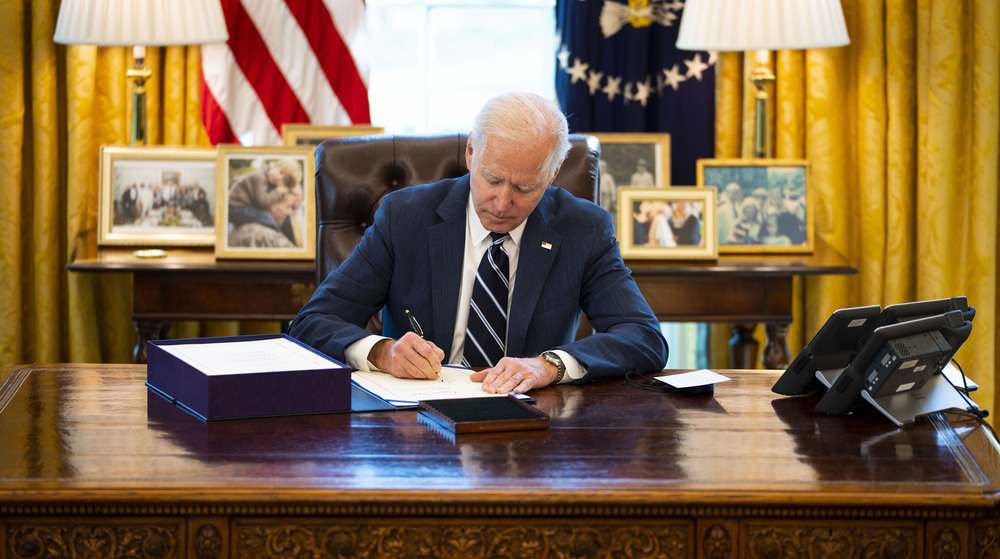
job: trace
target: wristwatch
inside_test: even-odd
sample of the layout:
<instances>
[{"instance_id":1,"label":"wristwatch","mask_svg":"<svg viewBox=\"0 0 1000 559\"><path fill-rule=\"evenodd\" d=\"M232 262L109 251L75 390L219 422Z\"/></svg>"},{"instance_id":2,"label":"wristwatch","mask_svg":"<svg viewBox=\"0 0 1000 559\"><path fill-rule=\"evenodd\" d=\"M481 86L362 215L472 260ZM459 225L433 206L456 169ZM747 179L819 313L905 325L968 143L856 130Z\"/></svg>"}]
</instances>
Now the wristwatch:
<instances>
[{"instance_id":1,"label":"wristwatch","mask_svg":"<svg viewBox=\"0 0 1000 559\"><path fill-rule=\"evenodd\" d=\"M557 376L553 384L557 384L561 382L565 376L566 370L565 364L559 356L559 355L552 351L545 351L539 356L544 360L554 365L557 369Z\"/></svg>"}]
</instances>

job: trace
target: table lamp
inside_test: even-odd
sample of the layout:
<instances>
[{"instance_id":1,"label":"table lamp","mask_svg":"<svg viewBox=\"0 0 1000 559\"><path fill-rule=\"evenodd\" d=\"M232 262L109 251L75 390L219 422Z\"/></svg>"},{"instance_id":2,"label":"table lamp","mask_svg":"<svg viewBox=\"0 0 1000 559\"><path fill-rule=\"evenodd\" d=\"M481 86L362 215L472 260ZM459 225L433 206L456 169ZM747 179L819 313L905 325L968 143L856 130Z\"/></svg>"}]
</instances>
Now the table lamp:
<instances>
[{"instance_id":1,"label":"table lamp","mask_svg":"<svg viewBox=\"0 0 1000 559\"><path fill-rule=\"evenodd\" d=\"M132 46L135 63L126 73L134 81L131 132L131 145L146 145L146 115L145 82L152 73L144 63L146 46L178 46L228 41L227 27L219 0L61 0L53 41L57 43L103 46Z\"/></svg>"},{"instance_id":2,"label":"table lamp","mask_svg":"<svg viewBox=\"0 0 1000 559\"><path fill-rule=\"evenodd\" d=\"M756 51L754 65L749 78L755 87L755 130L754 157L766 158L771 156L769 121L769 98L767 87L776 80L769 63L770 50L785 50L842 46L849 43L843 12L839 0L686 0L675 45L682 50Z\"/></svg>"}]
</instances>

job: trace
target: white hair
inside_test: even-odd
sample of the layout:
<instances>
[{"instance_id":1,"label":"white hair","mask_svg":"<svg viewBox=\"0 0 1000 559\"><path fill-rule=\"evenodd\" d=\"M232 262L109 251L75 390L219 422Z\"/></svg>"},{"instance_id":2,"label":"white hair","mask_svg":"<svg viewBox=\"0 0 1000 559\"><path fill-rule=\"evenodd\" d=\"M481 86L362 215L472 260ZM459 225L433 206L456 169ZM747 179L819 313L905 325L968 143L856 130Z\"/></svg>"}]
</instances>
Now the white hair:
<instances>
[{"instance_id":1,"label":"white hair","mask_svg":"<svg viewBox=\"0 0 1000 559\"><path fill-rule=\"evenodd\" d=\"M532 144L543 140L548 142L552 147L544 163L544 169L554 176L571 148L568 138L568 123L565 116L554 103L542 96L533 93L511 92L496 96L487 101L476 117L470 135L470 141L474 152L482 153L490 136L521 144Z\"/></svg>"}]
</instances>

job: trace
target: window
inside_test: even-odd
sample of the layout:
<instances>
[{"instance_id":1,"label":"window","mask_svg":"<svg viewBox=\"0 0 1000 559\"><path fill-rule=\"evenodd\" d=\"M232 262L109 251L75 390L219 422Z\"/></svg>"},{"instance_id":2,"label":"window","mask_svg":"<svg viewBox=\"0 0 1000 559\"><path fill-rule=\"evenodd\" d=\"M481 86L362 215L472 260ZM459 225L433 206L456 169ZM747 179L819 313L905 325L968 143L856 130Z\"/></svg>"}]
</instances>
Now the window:
<instances>
[{"instance_id":1,"label":"window","mask_svg":"<svg viewBox=\"0 0 1000 559\"><path fill-rule=\"evenodd\" d=\"M554 77L556 48L554 0L367 0L366 7L369 41L372 49L369 86L369 100L373 125L385 127L387 132L405 134L468 131L475 115L487 99L501 92L515 90L531 91L555 99Z\"/></svg>"}]
</instances>

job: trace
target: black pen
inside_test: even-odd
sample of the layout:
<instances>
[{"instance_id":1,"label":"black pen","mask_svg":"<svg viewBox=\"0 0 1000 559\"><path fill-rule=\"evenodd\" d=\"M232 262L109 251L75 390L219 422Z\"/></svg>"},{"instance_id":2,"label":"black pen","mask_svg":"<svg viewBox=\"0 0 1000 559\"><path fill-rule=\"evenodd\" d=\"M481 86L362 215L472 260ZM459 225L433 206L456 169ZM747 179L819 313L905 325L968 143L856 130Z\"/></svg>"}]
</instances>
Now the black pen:
<instances>
[{"instance_id":1,"label":"black pen","mask_svg":"<svg viewBox=\"0 0 1000 559\"><path fill-rule=\"evenodd\" d=\"M410 323L412 329L419 337L424 338L424 333L420 325L409 309L405 309L405 313ZM443 378L438 370L437 375L440 381L443 382Z\"/></svg>"}]
</instances>

